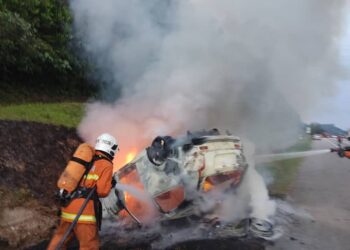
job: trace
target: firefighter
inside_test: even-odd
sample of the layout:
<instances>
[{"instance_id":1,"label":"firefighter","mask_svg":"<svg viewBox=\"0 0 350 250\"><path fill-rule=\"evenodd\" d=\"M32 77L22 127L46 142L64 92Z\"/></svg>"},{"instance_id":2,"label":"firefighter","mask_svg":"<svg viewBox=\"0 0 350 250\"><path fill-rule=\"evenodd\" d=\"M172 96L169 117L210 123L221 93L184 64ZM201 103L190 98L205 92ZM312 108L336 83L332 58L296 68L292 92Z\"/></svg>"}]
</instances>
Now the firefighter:
<instances>
[{"instance_id":1,"label":"firefighter","mask_svg":"<svg viewBox=\"0 0 350 250\"><path fill-rule=\"evenodd\" d=\"M341 136L337 136L338 145L341 145L342 144L342 140Z\"/></svg>"},{"instance_id":2,"label":"firefighter","mask_svg":"<svg viewBox=\"0 0 350 250\"><path fill-rule=\"evenodd\" d=\"M86 170L86 174L82 178L77 188L79 195L73 196L72 200L66 206L61 208L61 221L48 247L49 250L55 250L71 225L81 207L85 201L86 192L96 187L95 192L92 199L89 200L87 204L72 231L63 244L63 248L66 248L67 243L73 238L74 234L79 241L80 249L84 250L91 249L99 249L99 237L98 232L100 225L102 215L102 211L99 200L98 198L107 196L112 187L113 158L118 148L118 145L114 137L106 133L99 136L96 141L95 148L95 155L90 168Z\"/></svg>"}]
</instances>

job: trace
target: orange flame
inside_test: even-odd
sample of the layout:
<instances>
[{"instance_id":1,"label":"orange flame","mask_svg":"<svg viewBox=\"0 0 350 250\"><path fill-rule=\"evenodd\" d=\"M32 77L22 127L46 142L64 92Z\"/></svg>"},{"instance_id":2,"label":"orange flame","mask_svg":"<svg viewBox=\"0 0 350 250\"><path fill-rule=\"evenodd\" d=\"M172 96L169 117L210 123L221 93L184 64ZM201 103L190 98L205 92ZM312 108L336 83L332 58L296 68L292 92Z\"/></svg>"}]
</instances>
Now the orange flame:
<instances>
[{"instance_id":1,"label":"orange flame","mask_svg":"<svg viewBox=\"0 0 350 250\"><path fill-rule=\"evenodd\" d=\"M127 154L125 164L126 164L132 161L136 155L136 150L134 151L132 151Z\"/></svg>"},{"instance_id":2,"label":"orange flame","mask_svg":"<svg viewBox=\"0 0 350 250\"><path fill-rule=\"evenodd\" d=\"M116 154L116 156L114 160L114 171L116 171L118 170L125 165L133 160L138 153L139 150L135 148L131 148L133 149L122 151L122 150Z\"/></svg>"}]
</instances>

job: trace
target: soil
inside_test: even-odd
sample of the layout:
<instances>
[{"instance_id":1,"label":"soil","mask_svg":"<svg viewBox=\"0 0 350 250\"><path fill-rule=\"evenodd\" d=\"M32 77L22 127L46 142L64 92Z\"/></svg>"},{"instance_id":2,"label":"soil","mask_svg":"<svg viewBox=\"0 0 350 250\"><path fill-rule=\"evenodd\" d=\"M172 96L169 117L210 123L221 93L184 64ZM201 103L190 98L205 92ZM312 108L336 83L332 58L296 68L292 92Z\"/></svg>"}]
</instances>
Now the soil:
<instances>
[{"instance_id":1,"label":"soil","mask_svg":"<svg viewBox=\"0 0 350 250\"><path fill-rule=\"evenodd\" d=\"M248 250L263 250L266 248L257 240L250 240L248 244L247 242L241 240L232 238L227 238L229 239L211 239L191 241L180 243L173 246L169 248L166 249L169 250L201 250L206 249L210 250L214 249L229 250L233 249Z\"/></svg>"},{"instance_id":2,"label":"soil","mask_svg":"<svg viewBox=\"0 0 350 250\"><path fill-rule=\"evenodd\" d=\"M265 248L263 244L257 240L251 240L247 241L235 238L228 238L224 239L208 239L194 240L183 242L173 245L164 249L169 250L210 250L214 249L227 250L235 249L244 250L264 250ZM153 249L152 246L147 244L131 246L126 246L120 247L122 246L110 243L104 245L102 249L107 250L117 249L138 250L149 250Z\"/></svg>"},{"instance_id":3,"label":"soil","mask_svg":"<svg viewBox=\"0 0 350 250\"><path fill-rule=\"evenodd\" d=\"M62 126L55 126L32 122L16 121L0 121L0 201L0 248L16 249L25 247L47 238L51 233L57 221L57 216L54 216L58 208L55 203L54 194L56 190L56 182L59 175L66 165L74 150L81 140L74 129L70 129Z\"/></svg>"}]
</instances>

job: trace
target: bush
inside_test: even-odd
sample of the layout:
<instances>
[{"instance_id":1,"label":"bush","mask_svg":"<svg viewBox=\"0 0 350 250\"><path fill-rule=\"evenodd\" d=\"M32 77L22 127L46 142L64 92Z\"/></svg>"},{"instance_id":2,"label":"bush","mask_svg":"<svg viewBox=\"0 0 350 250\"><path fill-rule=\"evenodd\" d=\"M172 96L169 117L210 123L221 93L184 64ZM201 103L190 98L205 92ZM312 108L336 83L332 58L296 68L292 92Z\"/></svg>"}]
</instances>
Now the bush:
<instances>
[{"instance_id":1,"label":"bush","mask_svg":"<svg viewBox=\"0 0 350 250\"><path fill-rule=\"evenodd\" d=\"M0 83L10 85L8 84L19 83L26 86L50 89L75 89L90 88L85 85L87 81L85 77L87 68L87 63L81 61L73 51L78 51L73 47L73 37L71 31L71 25L72 19L67 4L59 0L0 0Z\"/></svg>"}]
</instances>

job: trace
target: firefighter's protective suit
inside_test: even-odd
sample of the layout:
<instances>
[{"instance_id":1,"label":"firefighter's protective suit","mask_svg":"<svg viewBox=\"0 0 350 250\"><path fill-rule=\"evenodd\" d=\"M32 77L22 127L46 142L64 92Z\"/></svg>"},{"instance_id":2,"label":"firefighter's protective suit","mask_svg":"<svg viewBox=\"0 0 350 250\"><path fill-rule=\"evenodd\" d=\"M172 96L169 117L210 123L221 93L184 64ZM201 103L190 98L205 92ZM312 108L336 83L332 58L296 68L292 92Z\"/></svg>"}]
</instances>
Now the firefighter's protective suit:
<instances>
[{"instance_id":1,"label":"firefighter's protective suit","mask_svg":"<svg viewBox=\"0 0 350 250\"><path fill-rule=\"evenodd\" d=\"M94 200L89 200L89 201L72 232L65 242L64 248L71 238L75 235L79 241L80 247L81 250L99 249L99 245L98 226L95 224L98 223L99 215L95 213L96 203L94 207ZM96 192L98 197L106 197L110 191L112 186L111 182L112 178L113 166L112 160L103 153L99 151L96 151L97 160L95 160L91 169L84 177L80 184L80 187L85 188L90 188L97 187ZM81 206L83 205L85 198L76 198L71 201L68 206L61 208L61 221L48 247L49 250L52 250L56 248L66 231L76 216Z\"/></svg>"}]
</instances>

